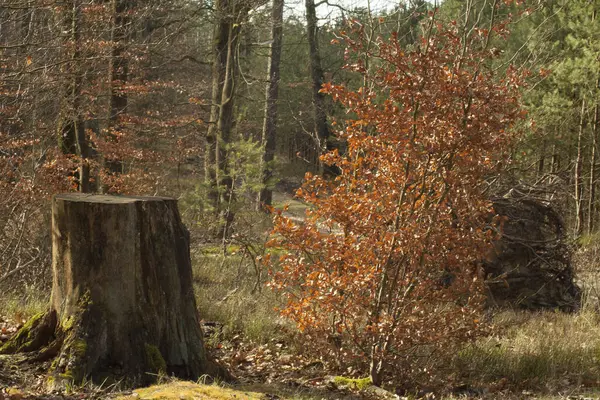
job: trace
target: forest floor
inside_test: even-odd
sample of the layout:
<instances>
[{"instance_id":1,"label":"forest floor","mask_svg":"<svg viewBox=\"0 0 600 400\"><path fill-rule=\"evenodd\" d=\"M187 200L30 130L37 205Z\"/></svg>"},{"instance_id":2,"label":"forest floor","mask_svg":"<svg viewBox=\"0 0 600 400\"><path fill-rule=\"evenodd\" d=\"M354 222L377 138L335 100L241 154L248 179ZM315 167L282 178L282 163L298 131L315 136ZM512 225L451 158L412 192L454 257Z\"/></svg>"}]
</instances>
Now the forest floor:
<instances>
[{"instance_id":1,"label":"forest floor","mask_svg":"<svg viewBox=\"0 0 600 400\"><path fill-rule=\"evenodd\" d=\"M0 400L65 400L88 399L148 400L155 399L171 400L192 399L303 400L346 399L430 399L446 400L469 399L506 399L575 400L600 399L600 393L595 388L600 388L600 317L596 311L585 310L575 314L506 312L498 316L496 322L504 328L502 334L484 339L465 350L451 368L462 373L462 386L445 391L446 395L436 395L423 390L411 396L398 396L372 388L360 391L365 381L331 376L322 362L304 356L295 347L278 337L261 342L249 339L240 333L232 336L224 332L227 326L216 321L203 321L206 341L213 357L228 368L238 380L234 383L216 382L207 385L202 382L183 382L164 377L159 378L160 385L133 390L124 390L118 385L100 385L91 383L62 392L49 393L43 389L50 362L30 364L24 356L0 356ZM1 317L0 328L0 344L28 319L25 314L19 314L17 319L8 315Z\"/></svg>"},{"instance_id":2,"label":"forest floor","mask_svg":"<svg viewBox=\"0 0 600 400\"><path fill-rule=\"evenodd\" d=\"M238 380L234 383L183 382L160 376L158 386L127 391L118 384L106 385L90 383L58 393L48 393L44 388L49 363L28 364L23 356L0 356L0 400L35 400L116 399L122 400L179 399L315 400L332 399L430 399L444 400L467 399L508 399L571 400L600 399L600 281L598 273L590 273L592 267L580 274L586 295L586 304L581 311L574 313L504 311L494 316L495 334L466 346L445 366L447 387L440 391L417 390L407 393L390 393L365 384L365 380L334 376L323 362L303 355L299 344L294 341L288 326L273 311L279 300L267 289L260 289L268 277L251 258L257 254L245 252L244 243L228 243L224 252L220 245L205 244L192 249L195 288L207 346L215 359L228 368ZM0 295L0 345L31 317L46 306L47 298L30 295L25 299L7 299ZM277 193L274 199L278 207L288 204L287 215L294 219L302 219L306 205L293 199L289 194ZM595 250L577 259L580 264L591 264L589 260L600 259ZM248 237L265 235L261 224L256 232L248 232Z\"/></svg>"}]
</instances>

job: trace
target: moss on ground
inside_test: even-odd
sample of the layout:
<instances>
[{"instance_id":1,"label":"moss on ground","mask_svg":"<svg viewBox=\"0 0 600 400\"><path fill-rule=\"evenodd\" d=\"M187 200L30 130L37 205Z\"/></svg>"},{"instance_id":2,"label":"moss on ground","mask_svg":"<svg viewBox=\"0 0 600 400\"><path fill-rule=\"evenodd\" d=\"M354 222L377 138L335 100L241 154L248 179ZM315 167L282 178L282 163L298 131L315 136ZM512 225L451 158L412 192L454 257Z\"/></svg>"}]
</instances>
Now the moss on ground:
<instances>
[{"instance_id":1,"label":"moss on ground","mask_svg":"<svg viewBox=\"0 0 600 400\"><path fill-rule=\"evenodd\" d=\"M372 382L369 377L363 378L359 378L355 379L341 376L336 376L333 381L336 386L341 387L346 387L350 389L359 390L364 390L371 386Z\"/></svg>"},{"instance_id":2,"label":"moss on ground","mask_svg":"<svg viewBox=\"0 0 600 400\"><path fill-rule=\"evenodd\" d=\"M157 385L146 388L134 390L131 395L119 397L117 400L185 400L207 399L220 400L230 399L243 400L264 400L266 396L262 393L236 390L225 388L215 385L204 385L191 382L178 381L169 384Z\"/></svg>"}]
</instances>

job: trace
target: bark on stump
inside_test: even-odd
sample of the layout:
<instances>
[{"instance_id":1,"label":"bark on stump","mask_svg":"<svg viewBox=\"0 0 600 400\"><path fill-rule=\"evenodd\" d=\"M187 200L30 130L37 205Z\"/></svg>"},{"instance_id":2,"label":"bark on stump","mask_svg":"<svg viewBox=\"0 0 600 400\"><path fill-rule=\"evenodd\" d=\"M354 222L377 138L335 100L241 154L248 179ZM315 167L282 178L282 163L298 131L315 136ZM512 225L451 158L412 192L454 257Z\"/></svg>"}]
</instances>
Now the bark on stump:
<instances>
[{"instance_id":1,"label":"bark on stump","mask_svg":"<svg viewBox=\"0 0 600 400\"><path fill-rule=\"evenodd\" d=\"M41 359L57 355L50 370L49 384L54 387L65 385L65 381L79 383L87 379L102 381L107 377L126 378L132 385L150 383L161 373L192 379L204 375L227 377L227 373L207 358L197 314L192 282L188 232L182 224L175 199L151 197L122 197L73 193L54 196L52 205L53 283L50 311L35 317L0 350L5 353L37 350L36 357Z\"/></svg>"}]
</instances>

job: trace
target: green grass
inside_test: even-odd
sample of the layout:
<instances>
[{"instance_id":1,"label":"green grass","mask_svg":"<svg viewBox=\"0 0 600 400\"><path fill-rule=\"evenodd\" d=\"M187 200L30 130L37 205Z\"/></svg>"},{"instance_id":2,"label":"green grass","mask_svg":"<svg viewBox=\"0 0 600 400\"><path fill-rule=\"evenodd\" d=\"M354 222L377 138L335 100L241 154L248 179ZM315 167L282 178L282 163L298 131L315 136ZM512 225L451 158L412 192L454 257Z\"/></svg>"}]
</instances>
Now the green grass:
<instances>
[{"instance_id":1,"label":"green grass","mask_svg":"<svg viewBox=\"0 0 600 400\"><path fill-rule=\"evenodd\" d=\"M600 241L600 232L596 232L592 234L585 234L578 238L577 241L580 247L584 249L589 248L595 247L596 249L599 245Z\"/></svg>"},{"instance_id":2,"label":"green grass","mask_svg":"<svg viewBox=\"0 0 600 400\"><path fill-rule=\"evenodd\" d=\"M273 309L278 305L278 301L274 294L263 285L268 278L267 273L260 267L260 281L254 265L248 257L240 254L229 254L225 257L210 250L194 255L193 268L196 298L201 318L208 321L216 321L223 324L223 336L230 337L237 333L242 333L247 338L255 342L264 343L271 339L280 337L282 333L282 327L284 322Z\"/></svg>"},{"instance_id":3,"label":"green grass","mask_svg":"<svg viewBox=\"0 0 600 400\"><path fill-rule=\"evenodd\" d=\"M49 298L48 293L42 293L41 291L33 289L29 289L22 293L6 292L0 296L0 316L6 317L15 321L20 322L27 320L31 317L47 310L49 306Z\"/></svg>"},{"instance_id":4,"label":"green grass","mask_svg":"<svg viewBox=\"0 0 600 400\"><path fill-rule=\"evenodd\" d=\"M465 346L455 357L453 369L468 381L488 384L504 380L513 388L530 388L549 392L568 387L597 387L600 383L600 317L597 313L585 310L573 315L550 312L535 313L515 312L505 312L496 316L496 324L500 327L505 327L505 333L500 336L493 336L482 339L473 344Z\"/></svg>"}]
</instances>

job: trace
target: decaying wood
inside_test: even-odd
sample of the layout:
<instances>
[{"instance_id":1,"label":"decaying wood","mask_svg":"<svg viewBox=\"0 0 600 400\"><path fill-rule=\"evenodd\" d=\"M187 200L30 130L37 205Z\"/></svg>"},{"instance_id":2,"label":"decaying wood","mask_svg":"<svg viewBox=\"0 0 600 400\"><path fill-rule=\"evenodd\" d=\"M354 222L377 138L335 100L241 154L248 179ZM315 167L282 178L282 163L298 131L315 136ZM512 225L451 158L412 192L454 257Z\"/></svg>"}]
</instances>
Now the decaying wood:
<instances>
[{"instance_id":1,"label":"decaying wood","mask_svg":"<svg viewBox=\"0 0 600 400\"><path fill-rule=\"evenodd\" d=\"M531 309L560 309L564 311L572 311L578 309L581 301L581 293L574 281L574 273L571 261L571 250L568 243L566 230L560 215L543 194L537 193L534 188L513 188L505 194L493 199L493 205L496 213L504 219L500 240L495 243L494 251L484 263L484 268L490 303L494 305Z\"/></svg>"}]
</instances>

